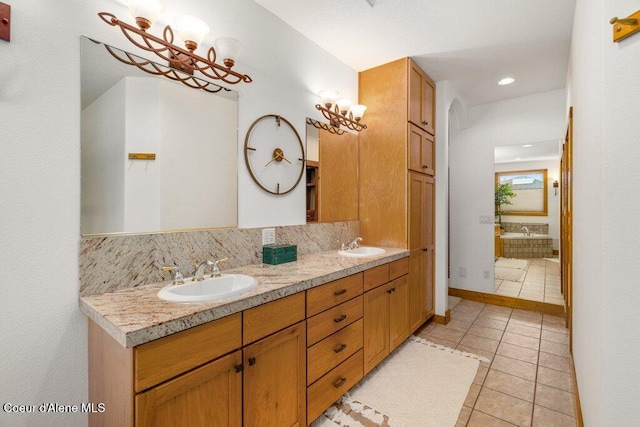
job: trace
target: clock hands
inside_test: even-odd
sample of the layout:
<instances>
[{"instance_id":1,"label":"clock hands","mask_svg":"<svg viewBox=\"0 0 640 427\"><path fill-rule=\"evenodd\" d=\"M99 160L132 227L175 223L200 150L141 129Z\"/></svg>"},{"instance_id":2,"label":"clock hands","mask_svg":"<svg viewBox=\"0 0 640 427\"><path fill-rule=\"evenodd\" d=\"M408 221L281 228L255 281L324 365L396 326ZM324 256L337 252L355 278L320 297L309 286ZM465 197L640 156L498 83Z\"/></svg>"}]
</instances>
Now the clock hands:
<instances>
[{"instance_id":1,"label":"clock hands","mask_svg":"<svg viewBox=\"0 0 640 427\"><path fill-rule=\"evenodd\" d=\"M280 148L276 148L273 153L273 157L272 158L269 162L265 164L265 168L266 167L274 161L279 162L283 160L290 164L292 163L285 157L284 152Z\"/></svg>"}]
</instances>

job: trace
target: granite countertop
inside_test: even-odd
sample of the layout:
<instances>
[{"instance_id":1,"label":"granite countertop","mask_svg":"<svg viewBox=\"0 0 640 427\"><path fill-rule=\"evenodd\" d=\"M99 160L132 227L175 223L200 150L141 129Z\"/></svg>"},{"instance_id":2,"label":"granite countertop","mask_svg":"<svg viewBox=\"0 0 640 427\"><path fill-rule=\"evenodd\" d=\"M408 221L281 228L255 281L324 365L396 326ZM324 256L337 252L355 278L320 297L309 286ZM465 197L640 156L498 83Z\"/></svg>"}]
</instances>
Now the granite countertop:
<instances>
[{"instance_id":1,"label":"granite countertop","mask_svg":"<svg viewBox=\"0 0 640 427\"><path fill-rule=\"evenodd\" d=\"M124 347L133 347L275 300L396 260L410 256L407 249L385 248L386 252L378 256L359 258L343 257L335 250L313 254L299 256L298 261L279 265L256 264L222 271L224 273L232 273L243 274L255 277L258 282L257 287L247 293L233 297L212 302L194 302L186 303L165 301L157 297L157 292L169 282L164 282L108 293L79 298L81 311L100 326Z\"/></svg>"}]
</instances>

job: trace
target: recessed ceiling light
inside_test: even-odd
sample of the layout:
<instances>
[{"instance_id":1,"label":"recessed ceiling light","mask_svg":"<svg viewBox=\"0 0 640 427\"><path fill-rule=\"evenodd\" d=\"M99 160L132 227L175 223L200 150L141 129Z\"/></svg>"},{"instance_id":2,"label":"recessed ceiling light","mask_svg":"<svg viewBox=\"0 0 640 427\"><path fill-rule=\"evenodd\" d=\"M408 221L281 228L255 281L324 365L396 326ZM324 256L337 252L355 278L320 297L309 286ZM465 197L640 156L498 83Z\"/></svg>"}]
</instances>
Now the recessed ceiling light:
<instances>
[{"instance_id":1,"label":"recessed ceiling light","mask_svg":"<svg viewBox=\"0 0 640 427\"><path fill-rule=\"evenodd\" d=\"M507 77L502 79L497 83L500 85L507 85L511 84L515 82L515 79L511 77Z\"/></svg>"},{"instance_id":2,"label":"recessed ceiling light","mask_svg":"<svg viewBox=\"0 0 640 427\"><path fill-rule=\"evenodd\" d=\"M517 158L514 159L516 160L521 160L521 158L519 157Z\"/></svg>"},{"instance_id":3,"label":"recessed ceiling light","mask_svg":"<svg viewBox=\"0 0 640 427\"><path fill-rule=\"evenodd\" d=\"M532 144L525 144L521 147L528 148L532 147Z\"/></svg>"}]
</instances>

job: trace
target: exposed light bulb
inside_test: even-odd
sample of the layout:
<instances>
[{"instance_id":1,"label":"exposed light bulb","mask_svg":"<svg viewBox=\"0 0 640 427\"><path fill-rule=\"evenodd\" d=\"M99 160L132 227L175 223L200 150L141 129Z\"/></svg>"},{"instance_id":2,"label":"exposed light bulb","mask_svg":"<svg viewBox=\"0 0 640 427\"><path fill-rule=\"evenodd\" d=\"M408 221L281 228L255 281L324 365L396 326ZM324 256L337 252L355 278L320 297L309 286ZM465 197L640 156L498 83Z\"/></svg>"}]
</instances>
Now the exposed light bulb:
<instances>
[{"instance_id":1,"label":"exposed light bulb","mask_svg":"<svg viewBox=\"0 0 640 427\"><path fill-rule=\"evenodd\" d=\"M515 79L511 77L506 77L502 79L498 82L498 85L507 85L511 84L515 82Z\"/></svg>"}]
</instances>

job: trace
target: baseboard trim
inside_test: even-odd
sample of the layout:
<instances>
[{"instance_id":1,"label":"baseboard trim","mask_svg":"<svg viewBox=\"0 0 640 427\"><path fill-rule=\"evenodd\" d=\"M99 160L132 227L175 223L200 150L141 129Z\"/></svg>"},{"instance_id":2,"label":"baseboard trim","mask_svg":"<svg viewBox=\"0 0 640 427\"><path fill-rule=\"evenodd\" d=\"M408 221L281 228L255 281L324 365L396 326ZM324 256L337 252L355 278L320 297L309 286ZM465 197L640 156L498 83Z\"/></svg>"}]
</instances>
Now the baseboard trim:
<instances>
[{"instance_id":1,"label":"baseboard trim","mask_svg":"<svg viewBox=\"0 0 640 427\"><path fill-rule=\"evenodd\" d=\"M451 316L450 309L446 309L444 317L436 314L433 317L433 322L440 324L445 325L449 323L451 319Z\"/></svg>"},{"instance_id":2,"label":"baseboard trim","mask_svg":"<svg viewBox=\"0 0 640 427\"><path fill-rule=\"evenodd\" d=\"M485 293L455 288L449 288L448 294L454 296L473 301L514 308L533 311L538 311L546 314L565 317L565 311L564 306L541 302L499 295Z\"/></svg>"},{"instance_id":3,"label":"baseboard trim","mask_svg":"<svg viewBox=\"0 0 640 427\"><path fill-rule=\"evenodd\" d=\"M571 354L571 358L572 378L574 394L574 401L576 414L576 418L579 427L584 427L584 422L581 407L579 392L576 373L575 369L575 365L573 357L573 354Z\"/></svg>"}]
</instances>

